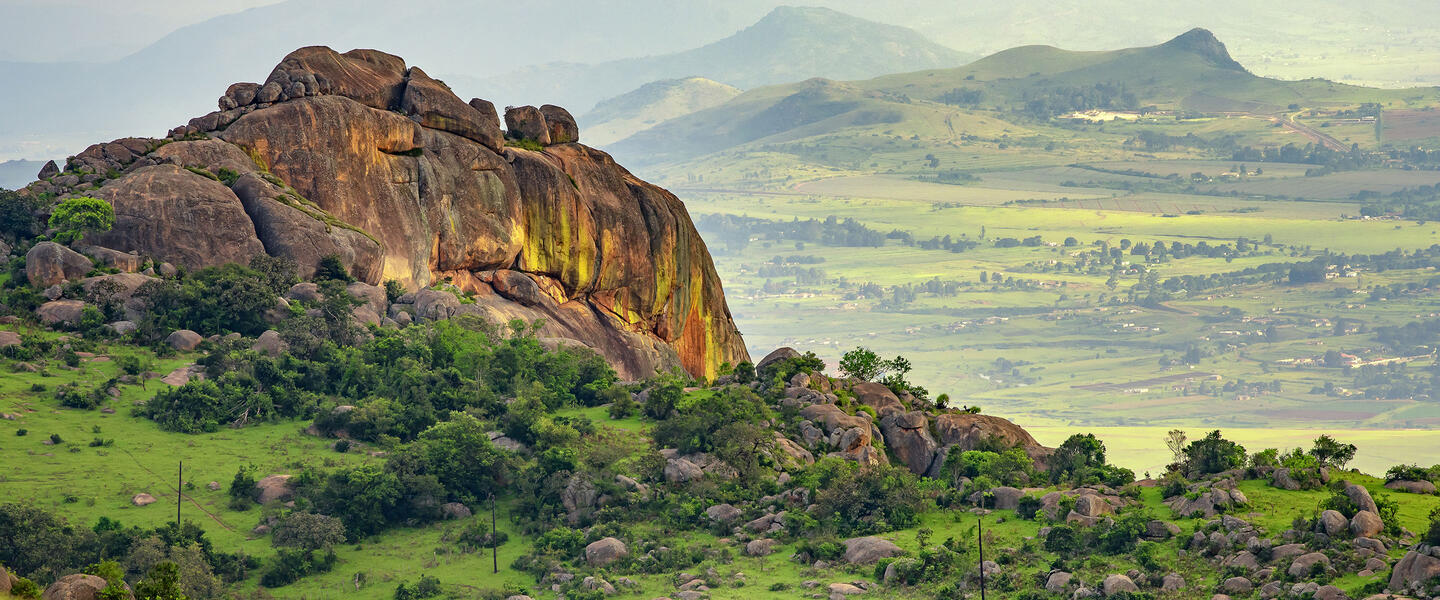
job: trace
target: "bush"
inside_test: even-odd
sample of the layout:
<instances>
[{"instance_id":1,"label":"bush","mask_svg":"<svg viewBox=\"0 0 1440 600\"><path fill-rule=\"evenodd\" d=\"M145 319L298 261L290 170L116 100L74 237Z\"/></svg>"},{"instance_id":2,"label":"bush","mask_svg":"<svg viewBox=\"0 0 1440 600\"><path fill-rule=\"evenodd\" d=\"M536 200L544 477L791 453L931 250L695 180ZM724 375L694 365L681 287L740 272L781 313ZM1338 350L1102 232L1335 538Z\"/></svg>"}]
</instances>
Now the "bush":
<instances>
[{"instance_id":1,"label":"bush","mask_svg":"<svg viewBox=\"0 0 1440 600\"><path fill-rule=\"evenodd\" d=\"M96 409L101 403L101 398L93 391L81 390L77 384L72 383L62 385L56 388L55 397L62 406L87 410Z\"/></svg>"},{"instance_id":2,"label":"bush","mask_svg":"<svg viewBox=\"0 0 1440 600\"><path fill-rule=\"evenodd\" d=\"M325 280L334 280L346 283L350 283L356 280L345 267L341 258L338 254L327 254L320 259L316 266L314 277L316 281Z\"/></svg>"},{"instance_id":3,"label":"bush","mask_svg":"<svg viewBox=\"0 0 1440 600\"><path fill-rule=\"evenodd\" d=\"M1426 532L1423 537L1425 543L1435 546L1440 546L1440 507L1436 507L1430 511L1429 516L1430 521Z\"/></svg>"},{"instance_id":4,"label":"bush","mask_svg":"<svg viewBox=\"0 0 1440 600\"><path fill-rule=\"evenodd\" d=\"M832 485L820 491L817 498L818 514L830 521L838 530L846 534L866 534L910 527L916 523L923 502L916 477L905 468L882 464L865 470L854 469L834 480Z\"/></svg>"},{"instance_id":5,"label":"bush","mask_svg":"<svg viewBox=\"0 0 1440 600\"><path fill-rule=\"evenodd\" d=\"M268 588L283 587L308 575L329 572L337 561L336 555L332 552L317 556L315 552L307 550L298 550L280 549L273 560L269 562L270 566L262 575L260 579L261 585Z\"/></svg>"},{"instance_id":6,"label":"bush","mask_svg":"<svg viewBox=\"0 0 1440 600\"><path fill-rule=\"evenodd\" d=\"M272 544L278 547L292 547L307 550L329 550L335 545L345 541L345 527L341 521L327 515L304 512L295 512L285 517L273 531Z\"/></svg>"},{"instance_id":7,"label":"bush","mask_svg":"<svg viewBox=\"0 0 1440 600\"><path fill-rule=\"evenodd\" d=\"M394 596L395 600L420 600L436 596L441 593L440 583L438 579L427 575L422 575L419 580L412 586L403 581L398 584Z\"/></svg>"},{"instance_id":8,"label":"bush","mask_svg":"<svg viewBox=\"0 0 1440 600\"><path fill-rule=\"evenodd\" d=\"M650 387L646 396L643 409L646 416L657 420L666 419L679 403L683 395L683 385L677 378L671 377L658 379L657 384Z\"/></svg>"},{"instance_id":9,"label":"bush","mask_svg":"<svg viewBox=\"0 0 1440 600\"><path fill-rule=\"evenodd\" d=\"M35 582L27 578L21 577L14 581L10 591L10 595L20 598L31 600L38 600L41 596L42 590Z\"/></svg>"}]
</instances>

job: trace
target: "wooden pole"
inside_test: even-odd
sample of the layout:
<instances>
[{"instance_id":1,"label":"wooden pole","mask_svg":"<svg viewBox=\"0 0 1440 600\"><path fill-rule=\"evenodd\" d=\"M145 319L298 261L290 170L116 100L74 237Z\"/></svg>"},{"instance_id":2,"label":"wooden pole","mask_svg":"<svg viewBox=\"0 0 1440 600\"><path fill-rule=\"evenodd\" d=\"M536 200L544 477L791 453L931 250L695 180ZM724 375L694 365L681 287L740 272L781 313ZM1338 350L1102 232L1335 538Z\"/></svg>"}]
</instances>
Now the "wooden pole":
<instances>
[{"instance_id":1,"label":"wooden pole","mask_svg":"<svg viewBox=\"0 0 1440 600\"><path fill-rule=\"evenodd\" d=\"M179 532L181 523L181 507L183 500L183 461L179 461L177 472L177 496L176 519L177 533Z\"/></svg>"},{"instance_id":2,"label":"wooden pole","mask_svg":"<svg viewBox=\"0 0 1440 600\"><path fill-rule=\"evenodd\" d=\"M496 517L496 500L493 491L490 496L492 507L492 531L491 535L492 547L492 573L498 574L498 533Z\"/></svg>"},{"instance_id":3,"label":"wooden pole","mask_svg":"<svg viewBox=\"0 0 1440 600\"><path fill-rule=\"evenodd\" d=\"M985 600L985 580L984 565L983 542L983 517L977 517L977 536L979 553L980 593L981 600Z\"/></svg>"}]
</instances>

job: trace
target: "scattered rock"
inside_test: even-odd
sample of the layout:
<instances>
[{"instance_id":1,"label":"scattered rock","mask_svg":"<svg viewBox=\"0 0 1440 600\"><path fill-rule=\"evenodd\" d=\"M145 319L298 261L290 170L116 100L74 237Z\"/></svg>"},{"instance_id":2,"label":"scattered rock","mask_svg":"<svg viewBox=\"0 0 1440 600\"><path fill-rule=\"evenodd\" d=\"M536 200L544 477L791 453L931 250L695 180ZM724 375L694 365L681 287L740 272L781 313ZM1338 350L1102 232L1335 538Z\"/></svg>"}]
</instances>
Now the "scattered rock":
<instances>
[{"instance_id":1,"label":"scattered rock","mask_svg":"<svg viewBox=\"0 0 1440 600\"><path fill-rule=\"evenodd\" d=\"M155 503L157 501L155 497L147 493L138 493L132 497L131 504L138 507Z\"/></svg>"},{"instance_id":2,"label":"scattered rock","mask_svg":"<svg viewBox=\"0 0 1440 600\"><path fill-rule=\"evenodd\" d=\"M846 550L843 557L846 562L852 564L872 564L882 558L887 558L897 556L903 553L902 549L890 541L874 536L868 536L843 540Z\"/></svg>"},{"instance_id":3,"label":"scattered rock","mask_svg":"<svg viewBox=\"0 0 1440 600\"><path fill-rule=\"evenodd\" d=\"M1324 554L1317 552L1311 552L1297 557L1291 564L1287 572L1290 577L1298 579L1308 576L1317 565L1323 565L1325 570L1329 570L1331 565L1330 559Z\"/></svg>"},{"instance_id":4,"label":"scattered rock","mask_svg":"<svg viewBox=\"0 0 1440 600\"><path fill-rule=\"evenodd\" d=\"M739 518L742 514L739 509L727 503L723 504L719 504L708 507L705 512L708 517L713 520L720 523L729 523Z\"/></svg>"},{"instance_id":5,"label":"scattered rock","mask_svg":"<svg viewBox=\"0 0 1440 600\"><path fill-rule=\"evenodd\" d=\"M447 520L468 518L472 516L472 511L464 504L456 502L445 503L441 507L441 511L443 518Z\"/></svg>"},{"instance_id":6,"label":"scattered rock","mask_svg":"<svg viewBox=\"0 0 1440 600\"><path fill-rule=\"evenodd\" d=\"M1103 580L1102 587L1105 596L1111 596L1121 592L1139 593L1139 589L1129 576L1121 574L1110 574Z\"/></svg>"},{"instance_id":7,"label":"scattered rock","mask_svg":"<svg viewBox=\"0 0 1440 600\"><path fill-rule=\"evenodd\" d=\"M1329 536L1334 537L1344 532L1348 529L1348 521L1341 512L1333 510L1325 510L1320 514L1316 524L1317 531L1322 532Z\"/></svg>"},{"instance_id":8,"label":"scattered rock","mask_svg":"<svg viewBox=\"0 0 1440 600\"><path fill-rule=\"evenodd\" d=\"M274 357L278 357L288 350L288 345L280 336L276 330L266 330L256 339L255 343L251 345L251 350Z\"/></svg>"},{"instance_id":9,"label":"scattered rock","mask_svg":"<svg viewBox=\"0 0 1440 600\"><path fill-rule=\"evenodd\" d=\"M749 541L745 547L745 554L754 557L761 557L770 555L774 551L774 547L779 544L777 540L766 538Z\"/></svg>"},{"instance_id":10,"label":"scattered rock","mask_svg":"<svg viewBox=\"0 0 1440 600\"><path fill-rule=\"evenodd\" d=\"M555 105L545 104L538 109L544 117L551 144L573 143L579 141L578 126L574 117L564 108Z\"/></svg>"},{"instance_id":11,"label":"scattered rock","mask_svg":"<svg viewBox=\"0 0 1440 600\"><path fill-rule=\"evenodd\" d=\"M587 564L593 567L603 567L629 554L627 547L623 542L613 537L607 537L586 546L584 553Z\"/></svg>"},{"instance_id":12,"label":"scattered rock","mask_svg":"<svg viewBox=\"0 0 1440 600\"><path fill-rule=\"evenodd\" d=\"M1429 481L1417 481L1398 480L1388 482L1383 486L1389 489L1411 493L1431 495L1435 494L1437 490L1435 484Z\"/></svg>"},{"instance_id":13,"label":"scattered rock","mask_svg":"<svg viewBox=\"0 0 1440 600\"><path fill-rule=\"evenodd\" d=\"M1220 588L1229 595L1234 596L1246 596L1250 594L1253 589L1253 584L1249 579L1242 577L1231 577L1223 581Z\"/></svg>"},{"instance_id":14,"label":"scattered rock","mask_svg":"<svg viewBox=\"0 0 1440 600\"><path fill-rule=\"evenodd\" d=\"M284 501L293 497L294 490L289 483L294 476L286 474L272 474L261 479L255 485L255 500L262 505L275 501Z\"/></svg>"},{"instance_id":15,"label":"scattered rock","mask_svg":"<svg viewBox=\"0 0 1440 600\"><path fill-rule=\"evenodd\" d=\"M1404 555L1394 566L1388 586L1391 591L1399 593L1409 592L1415 584L1424 585L1440 575L1440 558L1412 550Z\"/></svg>"},{"instance_id":16,"label":"scattered rock","mask_svg":"<svg viewBox=\"0 0 1440 600\"><path fill-rule=\"evenodd\" d=\"M60 325L75 325L79 323L86 303L78 300L54 300L45 303L36 309L36 313L42 324L49 326Z\"/></svg>"},{"instance_id":17,"label":"scattered rock","mask_svg":"<svg viewBox=\"0 0 1440 600\"><path fill-rule=\"evenodd\" d=\"M1177 573L1169 573L1162 578L1161 590L1168 593L1182 590L1186 588L1186 583L1183 577Z\"/></svg>"},{"instance_id":18,"label":"scattered rock","mask_svg":"<svg viewBox=\"0 0 1440 600\"><path fill-rule=\"evenodd\" d=\"M1046 581L1045 586L1046 591L1056 594L1063 593L1068 589L1073 578L1072 574L1062 571L1055 571L1050 574Z\"/></svg>"},{"instance_id":19,"label":"scattered rock","mask_svg":"<svg viewBox=\"0 0 1440 600\"><path fill-rule=\"evenodd\" d=\"M191 330L185 329L173 331L166 339L166 343L177 350L184 351L193 351L204 339L199 334Z\"/></svg>"},{"instance_id":20,"label":"scattered rock","mask_svg":"<svg viewBox=\"0 0 1440 600\"><path fill-rule=\"evenodd\" d=\"M42 289L71 280L77 280L95 268L90 258L55 242L45 241L35 244L26 254L26 276L31 286L36 289Z\"/></svg>"},{"instance_id":21,"label":"scattered rock","mask_svg":"<svg viewBox=\"0 0 1440 600\"><path fill-rule=\"evenodd\" d=\"M1363 538L1371 538L1383 531L1384 525L1380 517L1374 512L1367 510L1361 510L1352 518L1349 524L1349 530L1353 536Z\"/></svg>"},{"instance_id":22,"label":"scattered rock","mask_svg":"<svg viewBox=\"0 0 1440 600\"><path fill-rule=\"evenodd\" d=\"M73 574L62 577L46 588L41 597L42 600L96 600L99 596L100 591L108 585L105 579L97 576L82 574ZM132 600L134 595L127 594Z\"/></svg>"}]
</instances>

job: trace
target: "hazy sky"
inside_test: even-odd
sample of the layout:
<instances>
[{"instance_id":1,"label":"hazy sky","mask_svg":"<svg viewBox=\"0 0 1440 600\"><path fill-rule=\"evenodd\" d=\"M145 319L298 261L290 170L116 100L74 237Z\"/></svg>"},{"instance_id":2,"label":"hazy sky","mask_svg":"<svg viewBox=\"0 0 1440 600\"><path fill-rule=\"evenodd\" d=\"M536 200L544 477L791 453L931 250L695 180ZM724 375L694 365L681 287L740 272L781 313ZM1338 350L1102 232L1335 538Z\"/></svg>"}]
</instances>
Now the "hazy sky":
<instances>
[{"instance_id":1,"label":"hazy sky","mask_svg":"<svg viewBox=\"0 0 1440 600\"><path fill-rule=\"evenodd\" d=\"M70 61L106 61L133 52L178 28L216 16L276 3L283 0L0 0L0 31L6 41L0 48L0 61L39 62Z\"/></svg>"}]
</instances>

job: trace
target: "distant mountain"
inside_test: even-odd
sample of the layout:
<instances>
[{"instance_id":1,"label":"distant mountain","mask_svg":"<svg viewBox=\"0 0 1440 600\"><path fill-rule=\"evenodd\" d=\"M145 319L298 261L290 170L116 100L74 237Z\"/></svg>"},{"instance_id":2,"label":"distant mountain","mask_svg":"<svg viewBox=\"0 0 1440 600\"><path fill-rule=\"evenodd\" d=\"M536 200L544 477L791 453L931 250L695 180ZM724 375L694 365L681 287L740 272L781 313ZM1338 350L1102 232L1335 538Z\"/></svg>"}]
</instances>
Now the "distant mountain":
<instances>
[{"instance_id":1,"label":"distant mountain","mask_svg":"<svg viewBox=\"0 0 1440 600\"><path fill-rule=\"evenodd\" d=\"M701 77L653 81L632 91L600 102L595 109L579 118L587 144L601 146L617 141L668 120L721 104L743 92L738 88Z\"/></svg>"},{"instance_id":2,"label":"distant mountain","mask_svg":"<svg viewBox=\"0 0 1440 600\"><path fill-rule=\"evenodd\" d=\"M957 107L994 109L1048 116L1058 109L1154 107L1205 112L1274 112L1294 102L1342 98L1367 89L1320 80L1289 82L1255 76L1231 58L1224 45L1208 30L1195 29L1157 46L1108 51L1076 52L1045 46L1026 46L1003 51L958 68L894 74L862 81L840 82L819 79L752 90L719 106L672 120L611 145L609 149L636 165L672 162L745 144L788 140L836 132L849 127L930 119L939 123Z\"/></svg>"},{"instance_id":3,"label":"distant mountain","mask_svg":"<svg viewBox=\"0 0 1440 600\"><path fill-rule=\"evenodd\" d=\"M0 189L18 189L35 180L37 174L44 163L40 161L22 160L8 160L0 163Z\"/></svg>"},{"instance_id":4,"label":"distant mountain","mask_svg":"<svg viewBox=\"0 0 1440 600\"><path fill-rule=\"evenodd\" d=\"M40 63L0 62L0 79L6 90L0 108L0 159L74 154L92 142L132 135L160 135L192 116L214 110L216 100L237 77L261 82L285 53L305 45L328 45L340 49L375 48L400 54L425 65L428 72L447 81L464 97L481 95L456 83L456 74L485 78L529 65L581 58L598 61L676 52L730 35L762 15L770 2L759 0L674 2L670 0L529 0L522 2L444 0L398 3L387 0L292 0L215 18L182 28L131 55L114 60L96 52L96 62ZM660 77L651 77L597 96L609 97ZM59 9L49 21L63 21L65 15ZM577 114L589 109L591 104L571 107ZM7 22L8 9L0 8L0 22Z\"/></svg>"},{"instance_id":5,"label":"distant mountain","mask_svg":"<svg viewBox=\"0 0 1440 600\"><path fill-rule=\"evenodd\" d=\"M602 98L612 97L652 81L693 76L700 76L744 89L811 78L858 79L889 73L958 66L974 58L932 42L910 29L868 21L826 8L779 7L751 26L714 43L678 53L589 64L557 64L534 67L473 82L482 96L518 103L550 102L586 111ZM466 87L469 80L454 82Z\"/></svg>"}]
</instances>

